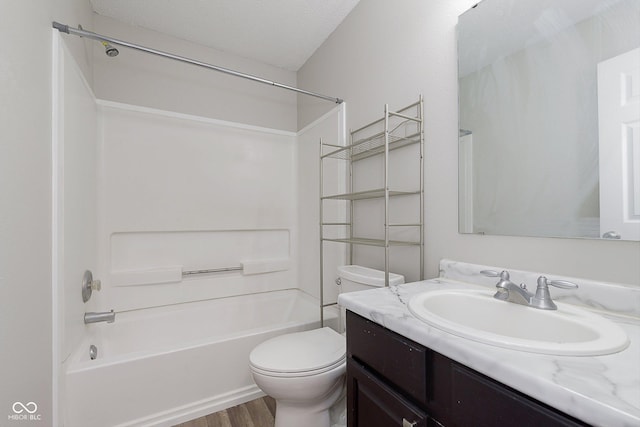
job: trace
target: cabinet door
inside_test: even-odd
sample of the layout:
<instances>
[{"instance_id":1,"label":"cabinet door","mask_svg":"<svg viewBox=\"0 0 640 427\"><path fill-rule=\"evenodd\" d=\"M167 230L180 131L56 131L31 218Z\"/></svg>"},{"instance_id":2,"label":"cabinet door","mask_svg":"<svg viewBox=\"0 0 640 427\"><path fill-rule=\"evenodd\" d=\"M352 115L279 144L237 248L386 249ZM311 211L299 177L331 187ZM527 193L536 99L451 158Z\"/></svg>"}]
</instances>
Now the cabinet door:
<instances>
[{"instance_id":1,"label":"cabinet door","mask_svg":"<svg viewBox=\"0 0 640 427\"><path fill-rule=\"evenodd\" d=\"M430 364L429 358L430 352L425 347L395 333L375 323L348 311L347 316L347 328L349 332L347 339L347 355L372 371L390 385L414 400L418 405L427 405L429 400L427 388L427 365Z\"/></svg>"},{"instance_id":2,"label":"cabinet door","mask_svg":"<svg viewBox=\"0 0 640 427\"><path fill-rule=\"evenodd\" d=\"M410 403L399 394L391 389L365 368L353 360L348 358L347 365L347 395L348 427L427 427L427 417L424 412Z\"/></svg>"},{"instance_id":3,"label":"cabinet door","mask_svg":"<svg viewBox=\"0 0 640 427\"><path fill-rule=\"evenodd\" d=\"M585 426L587 425L504 386L460 365L454 364L452 368L453 396L452 407L452 414L455 426L494 427L512 426L525 427L572 427Z\"/></svg>"}]
</instances>

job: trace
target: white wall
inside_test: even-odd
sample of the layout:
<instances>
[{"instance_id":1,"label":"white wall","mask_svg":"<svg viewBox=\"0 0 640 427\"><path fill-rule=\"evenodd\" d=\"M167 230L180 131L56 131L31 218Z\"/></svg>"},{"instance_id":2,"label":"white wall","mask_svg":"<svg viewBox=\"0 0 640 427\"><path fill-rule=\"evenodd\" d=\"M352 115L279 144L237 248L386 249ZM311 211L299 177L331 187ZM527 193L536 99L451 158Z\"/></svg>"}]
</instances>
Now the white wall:
<instances>
[{"instance_id":1,"label":"white wall","mask_svg":"<svg viewBox=\"0 0 640 427\"><path fill-rule=\"evenodd\" d=\"M230 121L291 131L296 131L297 110L295 93L195 66L125 48L119 48L120 54L114 58L106 57L102 45L95 43L94 88L97 98ZM287 85L296 86L296 73L182 40L159 33L119 22L95 14L95 32L211 64L258 76Z\"/></svg>"},{"instance_id":2,"label":"white wall","mask_svg":"<svg viewBox=\"0 0 640 427\"><path fill-rule=\"evenodd\" d=\"M53 425L52 389L52 295L51 234L52 230L51 161L51 60L52 20L78 22L91 20L89 4L85 0L29 1L3 1L0 7L0 34L5 42L0 44L0 128L2 132L0 147L0 290L0 412L3 425ZM10 421L7 417L13 414L12 406L15 401L36 402L42 421ZM84 41L72 45L73 54L82 61L84 70L89 70L91 61L84 56Z\"/></svg>"},{"instance_id":3,"label":"white wall","mask_svg":"<svg viewBox=\"0 0 640 427\"><path fill-rule=\"evenodd\" d=\"M411 102L422 92L425 99L425 132L426 150L425 167L426 277L438 276L438 262L442 257L487 265L493 265L640 285L640 243L587 240L458 235L457 188L457 156L458 134L457 111L457 70L455 28L458 15L474 4L475 0L406 0L399 2L368 0L359 4L339 27L298 72L298 85L309 90L335 94L345 99L349 106L348 127L356 128L380 116L382 107L386 102L396 109ZM305 97L299 97L298 123L301 128L330 107Z\"/></svg>"}]
</instances>

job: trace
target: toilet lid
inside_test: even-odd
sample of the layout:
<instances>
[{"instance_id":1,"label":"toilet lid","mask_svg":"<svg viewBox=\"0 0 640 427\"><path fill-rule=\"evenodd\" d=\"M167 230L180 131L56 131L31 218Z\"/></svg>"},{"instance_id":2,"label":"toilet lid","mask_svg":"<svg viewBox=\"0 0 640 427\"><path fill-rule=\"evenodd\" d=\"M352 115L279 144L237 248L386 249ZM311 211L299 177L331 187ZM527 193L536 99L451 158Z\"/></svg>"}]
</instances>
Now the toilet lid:
<instances>
[{"instance_id":1,"label":"toilet lid","mask_svg":"<svg viewBox=\"0 0 640 427\"><path fill-rule=\"evenodd\" d=\"M345 358L346 352L346 343L345 338L330 328L325 327L320 329L282 335L268 340L255 347L250 356L250 364L257 368L266 371L286 373L296 373L317 370L333 365Z\"/></svg>"}]
</instances>

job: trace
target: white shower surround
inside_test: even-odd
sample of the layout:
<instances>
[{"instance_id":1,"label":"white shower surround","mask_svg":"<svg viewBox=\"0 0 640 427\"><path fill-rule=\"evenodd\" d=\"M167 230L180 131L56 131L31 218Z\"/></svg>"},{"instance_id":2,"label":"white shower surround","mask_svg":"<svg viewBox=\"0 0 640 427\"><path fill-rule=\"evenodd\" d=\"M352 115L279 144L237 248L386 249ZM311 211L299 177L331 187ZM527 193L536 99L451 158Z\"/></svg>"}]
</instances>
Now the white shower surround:
<instances>
[{"instance_id":1,"label":"white shower surround","mask_svg":"<svg viewBox=\"0 0 640 427\"><path fill-rule=\"evenodd\" d=\"M99 208L98 256L104 288L98 299L101 303L99 309L121 311L258 292L295 288L296 262L295 133L99 100L100 171L98 180ZM170 267L184 271L224 268L267 259L288 260L289 267L281 271L254 275L239 273L207 274L178 278L165 283L144 279L145 274ZM125 286L117 279L123 274L143 275L143 280L136 286Z\"/></svg>"},{"instance_id":2,"label":"white shower surround","mask_svg":"<svg viewBox=\"0 0 640 427\"><path fill-rule=\"evenodd\" d=\"M57 233L55 237L56 275L54 298L55 363L59 368L54 394L61 413L55 416L59 424L69 427L128 425L171 425L261 396L248 371L248 354L257 344L276 335L319 327L318 280L314 273L298 270L299 256L308 264L308 254L297 249L312 244L313 236L298 236L298 202L298 197L318 188L317 182L298 184L297 178L306 171L298 171L298 141L310 147L317 143L316 132L295 133L96 99L71 56L66 55L56 68L56 102L61 102L56 147L60 160L54 169L60 181L55 185L84 183L78 191L56 191ZM234 266L246 262L266 262L272 256L280 267L256 274L237 272L191 276L169 282L120 283L123 273L138 273L170 268L189 270ZM89 266L103 287L84 305L79 298L79 284L75 280ZM113 310L117 312L114 324L82 324L83 312ZM338 116L339 130L329 125L337 144L344 133L344 105L316 121L322 123L330 116ZM89 260L76 260L68 245L73 249L92 248ZM80 226L64 203L69 202L89 224ZM89 345L98 346L98 359L89 360ZM55 43L53 51L66 52L64 43ZM66 167L77 162L84 168L69 171ZM88 111L92 114L78 121L79 111ZM237 233L238 237L229 245L229 233ZM333 285L324 295L337 296ZM90 147L94 152L87 157L83 150Z\"/></svg>"}]
</instances>

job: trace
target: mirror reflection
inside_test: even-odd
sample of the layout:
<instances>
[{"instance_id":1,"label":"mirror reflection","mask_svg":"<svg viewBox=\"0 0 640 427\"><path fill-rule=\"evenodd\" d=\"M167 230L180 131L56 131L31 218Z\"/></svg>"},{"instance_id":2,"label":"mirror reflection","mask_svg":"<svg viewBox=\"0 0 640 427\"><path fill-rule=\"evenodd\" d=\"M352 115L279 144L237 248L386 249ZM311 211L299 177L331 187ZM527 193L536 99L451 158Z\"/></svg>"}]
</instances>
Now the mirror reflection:
<instances>
[{"instance_id":1,"label":"mirror reflection","mask_svg":"<svg viewBox=\"0 0 640 427\"><path fill-rule=\"evenodd\" d=\"M459 17L458 30L459 85L459 194L460 232L522 236L599 238L640 240L640 0L484 0Z\"/></svg>"}]
</instances>

